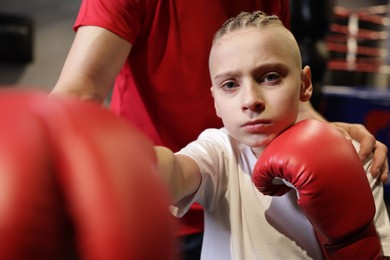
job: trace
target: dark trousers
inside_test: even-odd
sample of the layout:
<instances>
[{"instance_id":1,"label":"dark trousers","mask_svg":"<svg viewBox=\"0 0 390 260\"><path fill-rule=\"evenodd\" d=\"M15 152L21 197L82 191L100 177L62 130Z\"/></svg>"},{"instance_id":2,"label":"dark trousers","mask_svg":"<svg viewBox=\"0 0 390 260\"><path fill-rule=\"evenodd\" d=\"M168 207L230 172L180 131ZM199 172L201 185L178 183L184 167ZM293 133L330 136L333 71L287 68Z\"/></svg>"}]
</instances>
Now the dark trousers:
<instances>
[{"instance_id":1,"label":"dark trousers","mask_svg":"<svg viewBox=\"0 0 390 260\"><path fill-rule=\"evenodd\" d=\"M197 234L193 234L185 236L182 237L180 242L179 243L179 249L181 257L180 259L183 260L198 260L200 259L202 243L203 239L203 233L199 233Z\"/></svg>"}]
</instances>

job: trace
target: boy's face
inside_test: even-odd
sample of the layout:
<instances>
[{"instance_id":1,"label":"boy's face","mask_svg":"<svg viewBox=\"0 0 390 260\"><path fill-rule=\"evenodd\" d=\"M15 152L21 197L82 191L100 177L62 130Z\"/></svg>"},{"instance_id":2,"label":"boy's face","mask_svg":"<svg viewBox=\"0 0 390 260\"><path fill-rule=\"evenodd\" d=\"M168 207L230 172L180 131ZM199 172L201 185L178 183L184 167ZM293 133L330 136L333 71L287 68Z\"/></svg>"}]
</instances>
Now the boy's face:
<instances>
[{"instance_id":1,"label":"boy's face","mask_svg":"<svg viewBox=\"0 0 390 260\"><path fill-rule=\"evenodd\" d=\"M209 63L212 85L211 89L217 114L222 120L229 133L238 140L251 147L257 155L280 133L295 122L298 112L299 100L305 101L310 98L311 92L310 68L301 69L300 56L298 47L292 36L285 28L273 26L261 29L249 28L230 33L215 43L211 50Z\"/></svg>"}]
</instances>

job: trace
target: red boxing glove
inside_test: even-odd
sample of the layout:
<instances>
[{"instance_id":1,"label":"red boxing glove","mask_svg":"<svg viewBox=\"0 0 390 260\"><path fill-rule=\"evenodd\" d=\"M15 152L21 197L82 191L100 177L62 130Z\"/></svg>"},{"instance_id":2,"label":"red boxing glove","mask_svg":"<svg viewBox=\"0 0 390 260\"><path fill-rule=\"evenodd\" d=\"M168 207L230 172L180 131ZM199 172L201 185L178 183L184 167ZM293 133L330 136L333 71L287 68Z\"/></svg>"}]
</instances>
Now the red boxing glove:
<instances>
[{"instance_id":1,"label":"red boxing glove","mask_svg":"<svg viewBox=\"0 0 390 260\"><path fill-rule=\"evenodd\" d=\"M67 217L58 186L55 180L56 176L52 173L50 146L45 129L39 119L26 109L26 105L31 97L27 95L12 95L8 92L2 91L0 95L0 119L1 123L0 132L0 217L0 259L54 259L59 256L72 259L72 255L74 255L70 222Z\"/></svg>"},{"instance_id":2,"label":"red boxing glove","mask_svg":"<svg viewBox=\"0 0 390 260\"><path fill-rule=\"evenodd\" d=\"M98 105L71 99L48 96L46 94L14 91L2 91L0 95L0 119L2 123L0 130L0 229L0 259L123 259L172 259L174 247L174 226L173 219L168 210L168 194L159 178L153 145L144 135Z\"/></svg>"},{"instance_id":3,"label":"red boxing glove","mask_svg":"<svg viewBox=\"0 0 390 260\"><path fill-rule=\"evenodd\" d=\"M267 146L256 163L253 174L253 181L258 190L266 195L279 196L291 189L283 184L276 185L273 179L278 178L283 179L292 184L298 193L298 204L305 215L313 226L326 259L381 259L381 244L372 221L375 214L375 206L371 190L364 170L354 147L338 130L326 123L313 120L305 120L296 124L281 134Z\"/></svg>"}]
</instances>

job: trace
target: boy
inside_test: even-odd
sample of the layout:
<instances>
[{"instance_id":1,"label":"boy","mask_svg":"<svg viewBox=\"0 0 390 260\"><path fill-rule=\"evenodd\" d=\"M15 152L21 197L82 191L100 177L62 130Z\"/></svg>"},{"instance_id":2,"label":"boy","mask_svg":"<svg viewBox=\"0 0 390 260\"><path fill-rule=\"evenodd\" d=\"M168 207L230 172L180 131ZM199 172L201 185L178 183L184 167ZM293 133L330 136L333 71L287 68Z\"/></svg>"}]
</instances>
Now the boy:
<instances>
[{"instance_id":1,"label":"boy","mask_svg":"<svg viewBox=\"0 0 390 260\"><path fill-rule=\"evenodd\" d=\"M197 139L175 154L165 147L156 147L160 169L166 181L174 202L172 213L176 216L183 216L193 202L199 202L205 209L205 228L202 259L289 259L322 258L321 250L318 244L312 227L296 205L295 193L290 192L278 198L264 196L258 192L251 179L251 174L258 158L267 145L277 136L296 122L298 111L299 101L309 101L312 91L310 69L307 65L302 69L299 48L293 36L282 24L276 16L268 16L261 12L242 13L225 23L215 36L209 57L209 66L212 85L211 89L217 115L223 120L224 128L205 130ZM389 221L386 211L377 209L376 226L381 237L382 247L385 255L389 255ZM376 197L378 201L384 198Z\"/></svg>"}]
</instances>

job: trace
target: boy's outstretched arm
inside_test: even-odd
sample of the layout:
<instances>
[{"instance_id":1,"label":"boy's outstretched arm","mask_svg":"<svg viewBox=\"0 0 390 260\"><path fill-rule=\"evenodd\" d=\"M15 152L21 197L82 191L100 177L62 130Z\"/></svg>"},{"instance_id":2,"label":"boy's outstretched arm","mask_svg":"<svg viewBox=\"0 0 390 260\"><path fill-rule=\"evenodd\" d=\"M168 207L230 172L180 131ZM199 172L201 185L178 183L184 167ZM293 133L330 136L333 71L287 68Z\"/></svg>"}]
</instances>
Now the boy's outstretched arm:
<instances>
[{"instance_id":1,"label":"boy's outstretched arm","mask_svg":"<svg viewBox=\"0 0 390 260\"><path fill-rule=\"evenodd\" d=\"M174 154L171 150L165 147L161 146L155 146L155 149L157 157L159 170L164 180L172 198L174 204L183 198L192 194L197 190L200 184L201 180L201 175L200 170L198 166L194 160L187 156L178 154Z\"/></svg>"}]
</instances>

